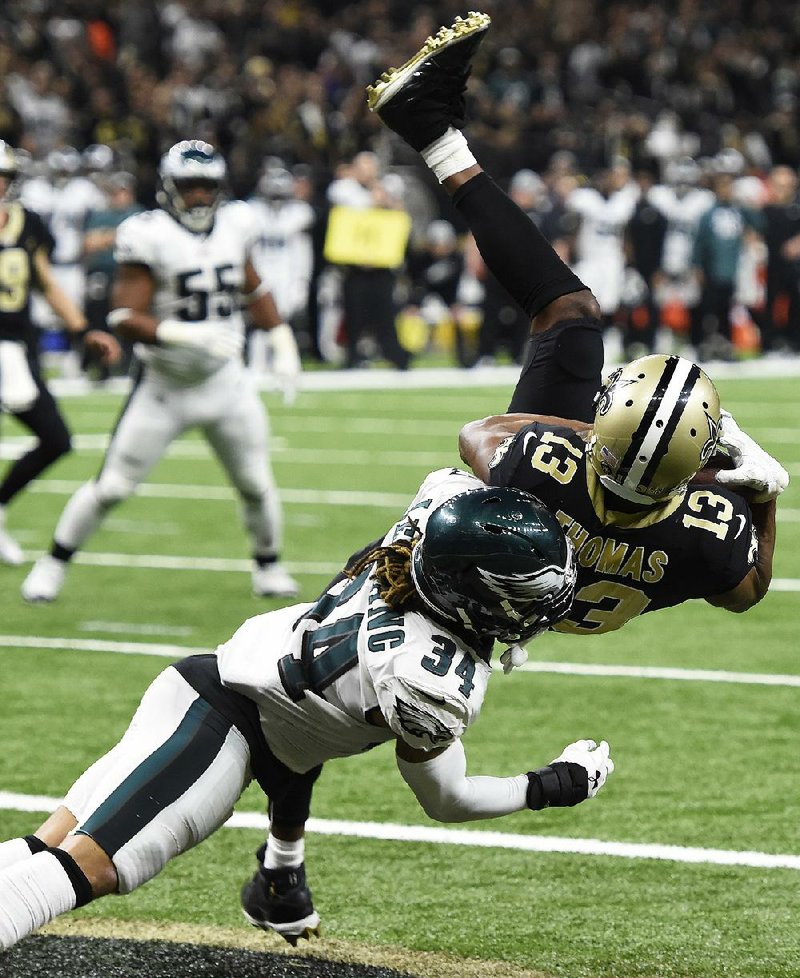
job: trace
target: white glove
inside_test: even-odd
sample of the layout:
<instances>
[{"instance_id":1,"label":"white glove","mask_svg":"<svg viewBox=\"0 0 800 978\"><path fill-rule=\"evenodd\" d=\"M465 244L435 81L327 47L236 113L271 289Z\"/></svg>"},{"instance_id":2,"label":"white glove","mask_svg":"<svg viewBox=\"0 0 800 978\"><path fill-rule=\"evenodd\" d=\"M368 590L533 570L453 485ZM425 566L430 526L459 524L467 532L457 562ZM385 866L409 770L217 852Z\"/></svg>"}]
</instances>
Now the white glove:
<instances>
[{"instance_id":1,"label":"white glove","mask_svg":"<svg viewBox=\"0 0 800 978\"><path fill-rule=\"evenodd\" d=\"M756 490L757 494L753 496L753 502L762 503L774 499L787 488L789 477L787 471L740 428L731 414L724 410L721 413L721 422L719 444L727 450L735 465L734 469L721 469L716 476L716 481L731 488L744 487Z\"/></svg>"},{"instance_id":2,"label":"white glove","mask_svg":"<svg viewBox=\"0 0 800 978\"><path fill-rule=\"evenodd\" d=\"M168 346L188 347L205 350L213 357L223 359L233 359L241 356L244 343L244 336L239 330L225 325L210 323L185 322L180 320L164 319L156 326L156 337L159 342Z\"/></svg>"},{"instance_id":3,"label":"white glove","mask_svg":"<svg viewBox=\"0 0 800 978\"><path fill-rule=\"evenodd\" d=\"M503 672L507 675L515 668L520 667L526 663L529 657L526 649L518 644L515 644L506 649L500 656L500 661L503 667Z\"/></svg>"},{"instance_id":4,"label":"white glove","mask_svg":"<svg viewBox=\"0 0 800 978\"><path fill-rule=\"evenodd\" d=\"M614 770L614 764L609 755L609 744L603 740L598 746L594 740L579 740L567 746L557 758L551 763L562 762L568 762L580 765L587 771L588 779L588 798L594 797Z\"/></svg>"},{"instance_id":5,"label":"white glove","mask_svg":"<svg viewBox=\"0 0 800 978\"><path fill-rule=\"evenodd\" d=\"M292 328L286 323L281 323L267 332L271 350L271 367L279 386L282 390L285 404L289 404L294 401L302 368L300 356Z\"/></svg>"}]
</instances>

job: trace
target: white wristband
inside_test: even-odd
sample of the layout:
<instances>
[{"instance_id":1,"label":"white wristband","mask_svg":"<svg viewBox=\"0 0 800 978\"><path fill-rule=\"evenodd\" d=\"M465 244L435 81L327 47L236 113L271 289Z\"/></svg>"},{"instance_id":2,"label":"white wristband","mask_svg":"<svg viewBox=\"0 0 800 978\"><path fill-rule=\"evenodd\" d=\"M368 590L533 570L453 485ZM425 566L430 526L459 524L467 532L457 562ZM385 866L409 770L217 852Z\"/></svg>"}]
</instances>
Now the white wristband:
<instances>
[{"instance_id":1,"label":"white wristband","mask_svg":"<svg viewBox=\"0 0 800 978\"><path fill-rule=\"evenodd\" d=\"M441 184L447 178L476 164L476 160L472 153L462 132L450 126L444 134L422 150L421 155L428 166L434 173L437 179Z\"/></svg>"},{"instance_id":2,"label":"white wristband","mask_svg":"<svg viewBox=\"0 0 800 978\"><path fill-rule=\"evenodd\" d=\"M133 310L129 308L115 308L108 313L106 317L106 324L112 329L116 329L119 325L127 320L133 314Z\"/></svg>"}]
</instances>

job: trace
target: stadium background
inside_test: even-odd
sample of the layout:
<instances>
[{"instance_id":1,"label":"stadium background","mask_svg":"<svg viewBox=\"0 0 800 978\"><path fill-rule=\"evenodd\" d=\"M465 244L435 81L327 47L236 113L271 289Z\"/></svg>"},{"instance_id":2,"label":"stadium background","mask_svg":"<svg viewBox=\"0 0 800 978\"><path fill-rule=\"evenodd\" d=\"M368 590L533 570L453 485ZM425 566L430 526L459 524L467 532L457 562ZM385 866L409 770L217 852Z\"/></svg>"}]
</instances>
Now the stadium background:
<instances>
[{"instance_id":1,"label":"stadium background","mask_svg":"<svg viewBox=\"0 0 800 978\"><path fill-rule=\"evenodd\" d=\"M419 975L789 978L797 974L798 838L796 621L800 576L797 490L793 484L780 502L775 587L761 606L741 619L695 604L634 622L622 632L578 642L555 635L532 648L531 670L493 680L482 722L468 743L474 772L513 773L546 760L587 726L613 744L619 768L599 802L539 819L522 815L477 829L502 834L483 847L469 837L414 836L435 828L408 797L386 749L343 763L319 784L308 848L309 875L324 926L312 955ZM410 10L403 4L41 4L5 4L1 13L2 137L37 154L31 132L78 147L124 140L147 204L159 151L185 134L214 138L229 156L236 193L249 194L266 154L311 167L320 194L343 160L368 147L404 175L416 164L364 109L363 86L388 64L400 64L431 30L463 9L451 3ZM211 649L248 616L275 605L248 596L246 550L229 491L200 441L190 436L174 446L137 497L114 515L80 558L61 601L51 607L26 607L17 596L24 569L0 568L0 744L0 836L29 831L81 770L117 738L150 677L186 649ZM701 141L689 151L700 157L737 147L760 174L771 161L798 165L795 110L798 28L792 6L775 4L497 4L485 4L495 23L476 72L471 139L484 163L504 182L523 165L545 169L554 150L569 149L587 174L621 152L633 160L670 105ZM516 370L491 374L412 371L403 375L309 377L294 407L266 394L274 431L274 461L287 512L286 558L310 599L358 539L375 536L430 468L457 462L456 435L463 421L505 408ZM241 921L236 897L264 828L241 827L221 832L134 896L85 908L0 963L4 975L167 975L325 974L326 967L251 931ZM76 452L42 478L14 512L29 557L43 551L64 500L97 466L123 395L113 387L69 397L61 384L62 402L76 435ZM782 359L709 368L734 416L797 476L800 472L796 363ZM30 124L14 110L9 90L43 63L50 93L64 105L63 130ZM509 47L522 55L523 95L502 99L497 59ZM23 430L3 420L2 454L9 458L27 444ZM263 802L251 789L237 811L246 827L263 819ZM106 937L184 942L105 946ZM249 948L251 956L205 950L206 944ZM96 92L112 94L112 110L101 119ZM89 943L56 943L55 934L89 935ZM414 177L438 200L424 173Z\"/></svg>"}]
</instances>

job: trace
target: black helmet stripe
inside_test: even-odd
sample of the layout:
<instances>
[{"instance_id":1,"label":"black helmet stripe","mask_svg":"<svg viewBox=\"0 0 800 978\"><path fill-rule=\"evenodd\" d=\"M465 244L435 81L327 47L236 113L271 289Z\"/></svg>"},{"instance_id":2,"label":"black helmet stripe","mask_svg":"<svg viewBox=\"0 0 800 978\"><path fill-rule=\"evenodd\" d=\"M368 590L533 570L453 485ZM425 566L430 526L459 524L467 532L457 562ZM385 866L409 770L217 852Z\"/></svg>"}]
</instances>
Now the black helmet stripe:
<instances>
[{"instance_id":1,"label":"black helmet stripe","mask_svg":"<svg viewBox=\"0 0 800 978\"><path fill-rule=\"evenodd\" d=\"M658 467L668 450L671 439L684 412L692 391L700 378L700 369L695 363L690 370L671 415L664 427L661 437L653 453L641 480L645 486L650 486Z\"/></svg>"},{"instance_id":2,"label":"black helmet stripe","mask_svg":"<svg viewBox=\"0 0 800 978\"><path fill-rule=\"evenodd\" d=\"M662 399L677 368L679 358L675 356L669 356L666 361L664 369L638 427L632 436L630 444L615 475L615 480L621 483L625 482L632 467L635 462L661 403Z\"/></svg>"}]
</instances>

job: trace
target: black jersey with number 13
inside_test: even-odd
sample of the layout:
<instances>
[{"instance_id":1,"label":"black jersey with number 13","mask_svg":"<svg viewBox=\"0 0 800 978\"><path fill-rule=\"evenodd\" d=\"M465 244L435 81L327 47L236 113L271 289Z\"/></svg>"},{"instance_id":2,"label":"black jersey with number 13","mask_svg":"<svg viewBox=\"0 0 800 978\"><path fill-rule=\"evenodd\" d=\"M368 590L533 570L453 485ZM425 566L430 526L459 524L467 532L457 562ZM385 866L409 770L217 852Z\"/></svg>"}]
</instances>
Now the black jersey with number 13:
<instances>
[{"instance_id":1,"label":"black jersey with number 13","mask_svg":"<svg viewBox=\"0 0 800 978\"><path fill-rule=\"evenodd\" d=\"M710 597L733 589L746 575L756 560L757 546L749 506L743 498L720 486L690 484L686 492L642 515L612 511L607 505L612 497L603 489L585 453L586 438L568 427L535 422L501 445L489 466L492 485L510 485L528 491L540 498L555 514L575 548L578 571L576 595L570 614L555 629L584 635L615 630L637 615L682 603L686 599Z\"/></svg>"}]
</instances>

